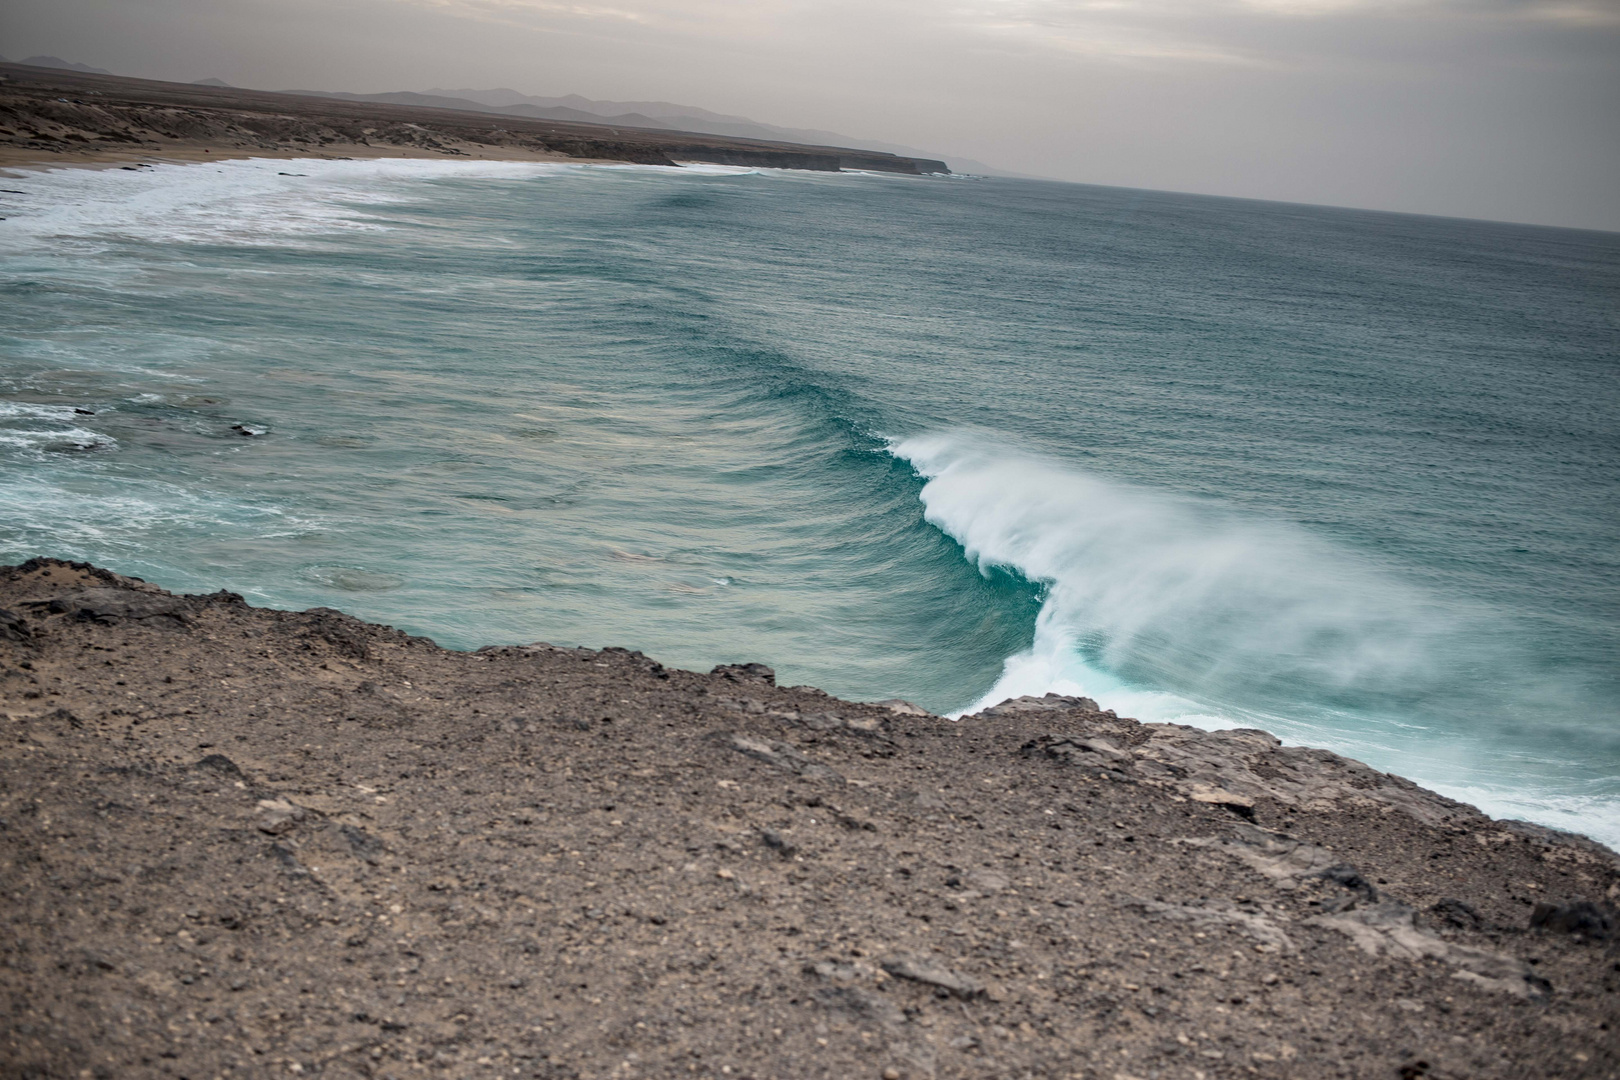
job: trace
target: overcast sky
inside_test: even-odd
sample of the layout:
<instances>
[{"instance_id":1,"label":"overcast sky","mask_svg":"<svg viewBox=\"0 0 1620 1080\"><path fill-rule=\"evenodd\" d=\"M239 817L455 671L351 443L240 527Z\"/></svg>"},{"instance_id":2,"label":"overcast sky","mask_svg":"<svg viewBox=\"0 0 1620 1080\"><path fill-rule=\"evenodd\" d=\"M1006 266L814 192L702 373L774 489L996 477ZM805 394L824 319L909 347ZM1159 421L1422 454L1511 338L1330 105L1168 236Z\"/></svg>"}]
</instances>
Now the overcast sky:
<instances>
[{"instance_id":1,"label":"overcast sky","mask_svg":"<svg viewBox=\"0 0 1620 1080\"><path fill-rule=\"evenodd\" d=\"M507 86L531 94L668 100L793 127L816 127L980 159L1005 169L1076 181L1620 230L1620 0L7 0L0 8L0 55L52 54L130 75L187 81L212 76L246 87L380 90Z\"/></svg>"}]
</instances>

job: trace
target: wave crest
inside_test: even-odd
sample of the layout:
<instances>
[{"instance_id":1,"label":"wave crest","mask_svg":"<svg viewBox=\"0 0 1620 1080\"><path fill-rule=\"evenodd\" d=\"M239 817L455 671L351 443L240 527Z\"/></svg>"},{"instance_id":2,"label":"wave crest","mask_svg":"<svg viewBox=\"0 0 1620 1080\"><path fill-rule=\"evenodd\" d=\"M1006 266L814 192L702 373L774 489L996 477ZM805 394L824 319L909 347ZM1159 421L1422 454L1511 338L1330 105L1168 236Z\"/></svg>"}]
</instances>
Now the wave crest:
<instances>
[{"instance_id":1,"label":"wave crest","mask_svg":"<svg viewBox=\"0 0 1620 1080\"><path fill-rule=\"evenodd\" d=\"M1291 523L1251 519L1208 503L1156 493L958 434L933 434L895 442L891 449L927 479L921 494L927 520L960 542L981 568L1008 567L1047 588L1032 649L1009 660L1003 678L981 703L1016 693L1084 690L1119 693L1134 685L1174 694L1151 711L1236 712L1246 717L1303 702L1351 708L1408 703L1432 693L1460 613L1444 610L1420 589Z\"/></svg>"}]
</instances>

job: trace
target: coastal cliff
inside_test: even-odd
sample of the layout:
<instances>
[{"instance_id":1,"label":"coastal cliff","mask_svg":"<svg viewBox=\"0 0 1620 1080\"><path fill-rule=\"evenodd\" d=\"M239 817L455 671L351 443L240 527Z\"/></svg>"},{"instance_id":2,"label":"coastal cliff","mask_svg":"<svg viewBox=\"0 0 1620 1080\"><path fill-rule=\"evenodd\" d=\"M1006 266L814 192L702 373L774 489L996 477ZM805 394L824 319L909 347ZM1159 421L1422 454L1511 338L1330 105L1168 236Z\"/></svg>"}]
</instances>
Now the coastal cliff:
<instances>
[{"instance_id":1,"label":"coastal cliff","mask_svg":"<svg viewBox=\"0 0 1620 1080\"><path fill-rule=\"evenodd\" d=\"M0 63L0 166L28 162L133 161L176 156L415 156L485 158L578 159L664 165L691 162L824 171L854 169L919 175L950 172L943 162L848 148L808 146L696 133L527 118L440 108L342 100L196 84L180 84Z\"/></svg>"},{"instance_id":2,"label":"coastal cliff","mask_svg":"<svg viewBox=\"0 0 1620 1080\"><path fill-rule=\"evenodd\" d=\"M1620 1074L1620 857L1595 842L1534 826L1493 820L1464 805L1326 751L1284 747L1267 734L1135 723L1080 698L1017 699L954 723L907 705L846 703L807 687L783 688L757 663L678 672L634 652L531 645L461 653L327 609L287 612L253 608L231 593L184 597L88 565L41 559L0 570L0 869L1 1073L18 1076L965 1077L1608 1077Z\"/></svg>"}]
</instances>

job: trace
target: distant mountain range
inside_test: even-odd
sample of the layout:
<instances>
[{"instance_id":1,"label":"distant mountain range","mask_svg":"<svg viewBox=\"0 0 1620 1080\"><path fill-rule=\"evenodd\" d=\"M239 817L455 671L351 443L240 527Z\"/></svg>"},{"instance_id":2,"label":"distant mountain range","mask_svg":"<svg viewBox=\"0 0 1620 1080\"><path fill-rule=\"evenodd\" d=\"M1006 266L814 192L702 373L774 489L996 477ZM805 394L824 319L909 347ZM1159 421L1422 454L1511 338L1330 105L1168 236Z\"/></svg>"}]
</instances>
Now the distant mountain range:
<instances>
[{"instance_id":1,"label":"distant mountain range","mask_svg":"<svg viewBox=\"0 0 1620 1080\"><path fill-rule=\"evenodd\" d=\"M105 75L112 75L112 72L80 63L67 61L55 56L35 56L15 62L24 65L39 67L71 70L90 74ZM0 57L0 62L9 62L4 57Z\"/></svg>"}]
</instances>

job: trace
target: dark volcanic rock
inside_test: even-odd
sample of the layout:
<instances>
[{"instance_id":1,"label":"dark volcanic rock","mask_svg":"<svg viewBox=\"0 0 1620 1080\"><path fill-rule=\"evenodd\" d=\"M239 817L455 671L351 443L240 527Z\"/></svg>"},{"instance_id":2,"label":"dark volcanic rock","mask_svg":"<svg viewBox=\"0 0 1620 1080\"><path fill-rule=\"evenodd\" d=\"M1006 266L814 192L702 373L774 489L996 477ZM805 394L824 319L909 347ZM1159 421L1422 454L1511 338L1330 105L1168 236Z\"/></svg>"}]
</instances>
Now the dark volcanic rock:
<instances>
[{"instance_id":1,"label":"dark volcanic rock","mask_svg":"<svg viewBox=\"0 0 1620 1080\"><path fill-rule=\"evenodd\" d=\"M1576 901L1564 904L1538 903L1530 916L1530 927L1557 932L1582 935L1596 939L1607 939L1614 931L1617 923L1616 912L1612 907L1587 901Z\"/></svg>"},{"instance_id":2,"label":"dark volcanic rock","mask_svg":"<svg viewBox=\"0 0 1620 1080\"><path fill-rule=\"evenodd\" d=\"M711 673L725 678L731 681L743 683L756 682L774 686L775 680L775 671L768 666L758 663L747 663L734 665L721 665L714 668Z\"/></svg>"},{"instance_id":3,"label":"dark volcanic rock","mask_svg":"<svg viewBox=\"0 0 1620 1080\"><path fill-rule=\"evenodd\" d=\"M18 614L8 610L0 609L0 638L14 642L27 642L32 635L28 628L26 620Z\"/></svg>"},{"instance_id":4,"label":"dark volcanic rock","mask_svg":"<svg viewBox=\"0 0 1620 1080\"><path fill-rule=\"evenodd\" d=\"M183 600L155 591L139 591L110 588L89 588L69 592L45 602L34 601L31 606L44 606L53 614L72 614L79 618L107 623L123 619L145 620L163 619L182 624L186 621L186 605Z\"/></svg>"},{"instance_id":5,"label":"dark volcanic rock","mask_svg":"<svg viewBox=\"0 0 1620 1080\"><path fill-rule=\"evenodd\" d=\"M84 564L39 560L0 571L0 813L0 1075L55 1077L891 1077L1245 1078L1250 1077L1610 1077L1619 1073L1620 947L1612 931L1620 865L1608 848L1565 833L1501 821L1345 758L1281 745L1267 734L1136 724L1078 698L1021 699L954 723L916 709L838 701L746 663L703 674L666 669L639 653L532 645L460 653L332 611L255 610L232 593L183 598Z\"/></svg>"}]
</instances>

